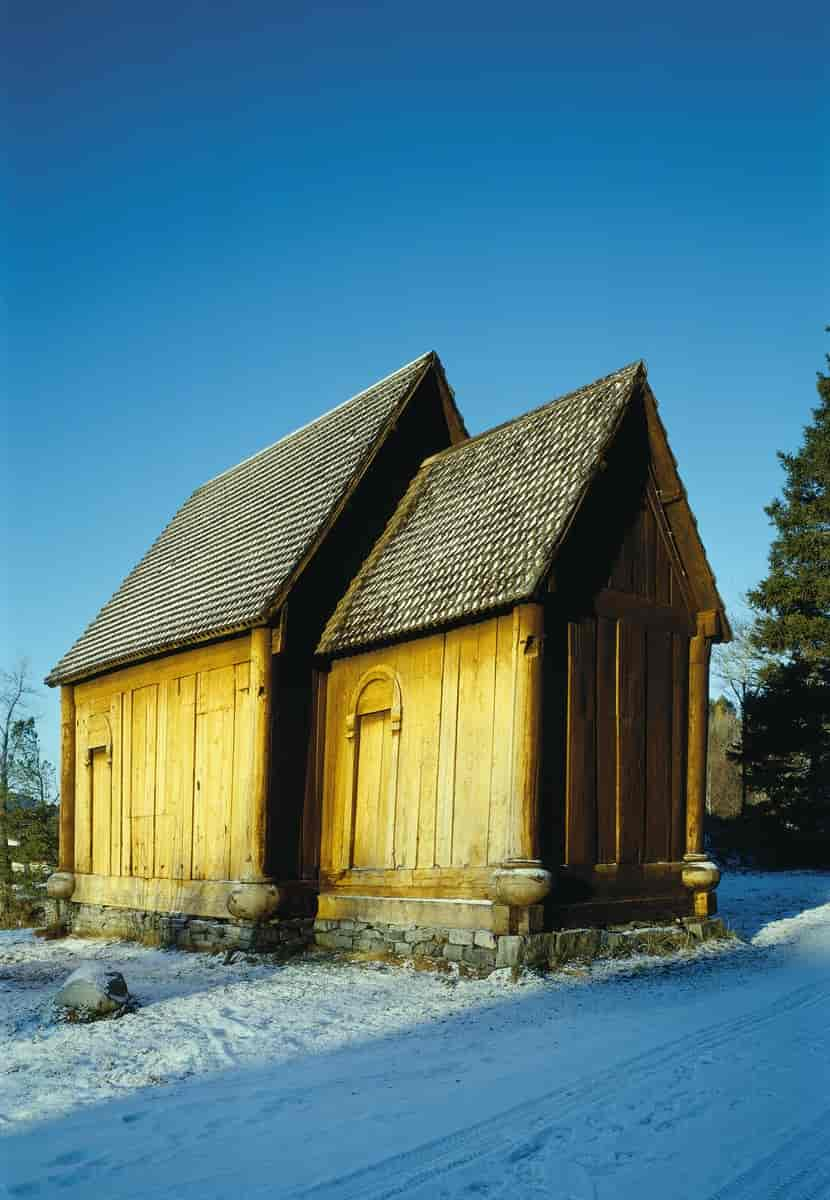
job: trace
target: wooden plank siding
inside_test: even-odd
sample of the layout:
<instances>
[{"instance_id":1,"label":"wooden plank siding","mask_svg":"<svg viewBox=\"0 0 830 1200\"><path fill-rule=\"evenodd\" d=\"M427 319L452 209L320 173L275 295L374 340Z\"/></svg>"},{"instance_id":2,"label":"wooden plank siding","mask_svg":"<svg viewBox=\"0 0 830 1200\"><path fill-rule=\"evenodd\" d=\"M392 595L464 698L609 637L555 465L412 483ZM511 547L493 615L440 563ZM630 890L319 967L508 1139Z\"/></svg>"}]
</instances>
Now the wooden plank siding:
<instances>
[{"instance_id":1,"label":"wooden plank siding","mask_svg":"<svg viewBox=\"0 0 830 1200\"><path fill-rule=\"evenodd\" d=\"M672 705L671 804L670 857L672 861L680 861L686 849L686 798L687 776L689 643L688 638L675 634L672 639Z\"/></svg>"},{"instance_id":2,"label":"wooden plank siding","mask_svg":"<svg viewBox=\"0 0 830 1200\"><path fill-rule=\"evenodd\" d=\"M597 831L596 858L590 861L609 863L616 861L617 847L617 807L616 803L617 767L617 622L599 616L596 623L596 802L597 809L596 822Z\"/></svg>"},{"instance_id":3,"label":"wooden plank siding","mask_svg":"<svg viewBox=\"0 0 830 1200\"><path fill-rule=\"evenodd\" d=\"M685 793L689 638L694 631L686 582L651 482L647 479L640 499L620 533L605 584L592 597L578 601L584 612L569 619L565 608L568 654L565 803L562 815L566 866L580 868L598 864L632 866L680 861L684 852ZM555 731L549 731L550 741L556 744ZM545 803L557 803L550 795Z\"/></svg>"},{"instance_id":4,"label":"wooden plank siding","mask_svg":"<svg viewBox=\"0 0 830 1200\"><path fill-rule=\"evenodd\" d=\"M81 818L75 822L75 868L77 873L168 880L240 878L250 854L246 796L251 772L251 715L249 689L249 639L245 637L190 651L92 680L76 686L76 806ZM107 719L108 738L106 747L89 730L100 729L103 716Z\"/></svg>"},{"instance_id":5,"label":"wooden plank siding","mask_svg":"<svg viewBox=\"0 0 830 1200\"><path fill-rule=\"evenodd\" d=\"M449 861L440 861L435 865L463 867L487 863L490 789L491 783L497 637L497 623L493 620L455 630L452 636L460 639L461 651L459 665L458 709L455 761L455 783L452 825L452 847Z\"/></svg>"},{"instance_id":6,"label":"wooden plank siding","mask_svg":"<svg viewBox=\"0 0 830 1200\"><path fill-rule=\"evenodd\" d=\"M594 863L596 859L597 812L596 683L596 623L592 618L576 623L570 623L568 629L568 753L566 783L566 862L577 864Z\"/></svg>"},{"instance_id":7,"label":"wooden plank siding","mask_svg":"<svg viewBox=\"0 0 830 1200\"><path fill-rule=\"evenodd\" d=\"M569 623L564 862L570 866L677 861L682 858L685 803L686 706L688 637L621 618L615 620L602 616Z\"/></svg>"},{"instance_id":8,"label":"wooden plank siding","mask_svg":"<svg viewBox=\"0 0 830 1200\"><path fill-rule=\"evenodd\" d=\"M646 635L646 765L645 778L646 786L643 860L647 862L669 861L670 852L671 803L672 716L672 635L659 631L648 631Z\"/></svg>"},{"instance_id":9,"label":"wooden plank siding","mask_svg":"<svg viewBox=\"0 0 830 1200\"><path fill-rule=\"evenodd\" d=\"M631 863L642 861L645 811L645 748L646 744L645 705L645 634L640 627L620 621L618 632L617 717L617 849L616 862Z\"/></svg>"},{"instance_id":10,"label":"wooden plank siding","mask_svg":"<svg viewBox=\"0 0 830 1200\"><path fill-rule=\"evenodd\" d=\"M513 674L516 664L512 613L478 623L335 661L328 676L320 875L324 882L370 886L373 879L388 882L392 871L398 879L472 879L468 873L502 861L506 853L513 727ZM391 734L388 714L383 715L384 734L367 742L366 715L356 716L353 737L358 749L350 749L348 716L362 677L379 667L392 674L400 686L401 722L398 734ZM368 831L372 812L379 813L378 831L386 818L375 797L382 794L396 795L391 854ZM393 736L398 738L396 783L390 785L384 778Z\"/></svg>"}]
</instances>

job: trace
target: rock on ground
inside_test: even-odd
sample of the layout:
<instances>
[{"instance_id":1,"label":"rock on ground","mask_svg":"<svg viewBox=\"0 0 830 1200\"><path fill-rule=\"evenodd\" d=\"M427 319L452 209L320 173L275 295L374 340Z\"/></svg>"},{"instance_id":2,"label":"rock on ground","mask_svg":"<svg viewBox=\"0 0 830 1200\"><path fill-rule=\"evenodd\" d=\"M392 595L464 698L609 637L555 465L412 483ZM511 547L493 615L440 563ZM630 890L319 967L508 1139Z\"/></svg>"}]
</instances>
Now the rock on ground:
<instances>
[{"instance_id":1,"label":"rock on ground","mask_svg":"<svg viewBox=\"0 0 830 1200\"><path fill-rule=\"evenodd\" d=\"M82 964L69 976L55 998L55 1003L60 1007L92 1016L108 1015L126 1007L131 999L123 974L98 963Z\"/></svg>"}]
</instances>

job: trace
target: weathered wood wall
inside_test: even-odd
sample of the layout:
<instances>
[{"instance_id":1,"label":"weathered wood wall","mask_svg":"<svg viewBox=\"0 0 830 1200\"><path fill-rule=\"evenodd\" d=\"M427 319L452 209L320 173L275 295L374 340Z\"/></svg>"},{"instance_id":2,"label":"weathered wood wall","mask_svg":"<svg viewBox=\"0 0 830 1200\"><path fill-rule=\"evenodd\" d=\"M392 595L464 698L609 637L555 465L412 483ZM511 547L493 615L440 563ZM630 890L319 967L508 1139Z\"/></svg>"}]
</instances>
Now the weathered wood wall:
<instances>
[{"instance_id":1,"label":"weathered wood wall","mask_svg":"<svg viewBox=\"0 0 830 1200\"><path fill-rule=\"evenodd\" d=\"M250 635L245 635L216 645L174 655L75 686L75 872L163 880L221 880L241 878L250 855L250 805L253 718L250 691Z\"/></svg>"},{"instance_id":2,"label":"weathered wood wall","mask_svg":"<svg viewBox=\"0 0 830 1200\"><path fill-rule=\"evenodd\" d=\"M508 855L509 817L517 627L512 613L479 623L333 662L327 685L321 876L323 883L365 887L389 885L393 869L400 887L413 886L424 894L443 894L443 883L458 885L454 872L467 871L462 891L475 890L475 870L499 863ZM401 717L396 731L396 689Z\"/></svg>"},{"instance_id":3,"label":"weathered wood wall","mask_svg":"<svg viewBox=\"0 0 830 1200\"><path fill-rule=\"evenodd\" d=\"M594 597L591 613L567 623L567 758L565 848L565 864L677 862L685 852L685 793L689 640L694 628L684 594L681 577L659 525L657 503L652 487L647 485L641 505L628 526L605 588Z\"/></svg>"},{"instance_id":4,"label":"weathered wood wall","mask_svg":"<svg viewBox=\"0 0 830 1200\"><path fill-rule=\"evenodd\" d=\"M689 643L696 626L697 603L665 510L681 493L662 494L658 489L645 412L636 404L629 412L554 565L545 606L545 678L543 708L543 754L540 817L543 860L558 872L546 919L559 924L630 919L616 911L616 903L642 902L642 915L680 913L689 902L679 874L686 849Z\"/></svg>"}]
</instances>

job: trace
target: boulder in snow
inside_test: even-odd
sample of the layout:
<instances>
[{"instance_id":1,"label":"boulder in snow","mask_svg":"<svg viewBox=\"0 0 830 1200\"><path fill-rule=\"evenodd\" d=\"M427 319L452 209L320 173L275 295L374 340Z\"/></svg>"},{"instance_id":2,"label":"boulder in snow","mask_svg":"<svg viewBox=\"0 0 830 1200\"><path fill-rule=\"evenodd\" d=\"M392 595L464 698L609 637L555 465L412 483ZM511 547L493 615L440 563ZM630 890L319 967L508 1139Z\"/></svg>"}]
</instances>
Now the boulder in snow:
<instances>
[{"instance_id":1,"label":"boulder in snow","mask_svg":"<svg viewBox=\"0 0 830 1200\"><path fill-rule=\"evenodd\" d=\"M95 963L87 963L76 969L67 979L55 998L55 1005L90 1017L107 1015L125 1009L132 1001L125 980L121 973Z\"/></svg>"}]
</instances>

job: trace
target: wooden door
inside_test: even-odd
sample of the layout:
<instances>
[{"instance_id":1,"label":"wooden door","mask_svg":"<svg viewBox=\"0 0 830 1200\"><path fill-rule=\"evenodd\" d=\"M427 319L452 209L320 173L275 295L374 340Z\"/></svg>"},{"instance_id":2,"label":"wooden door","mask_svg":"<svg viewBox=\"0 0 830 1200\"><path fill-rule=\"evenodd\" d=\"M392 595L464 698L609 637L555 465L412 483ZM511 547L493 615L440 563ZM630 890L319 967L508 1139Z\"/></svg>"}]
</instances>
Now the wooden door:
<instances>
[{"instance_id":1,"label":"wooden door","mask_svg":"<svg viewBox=\"0 0 830 1200\"><path fill-rule=\"evenodd\" d=\"M390 812L391 746L390 715L387 710L360 715L357 736L357 761L355 773L353 866L383 868L393 866L389 844Z\"/></svg>"}]
</instances>

